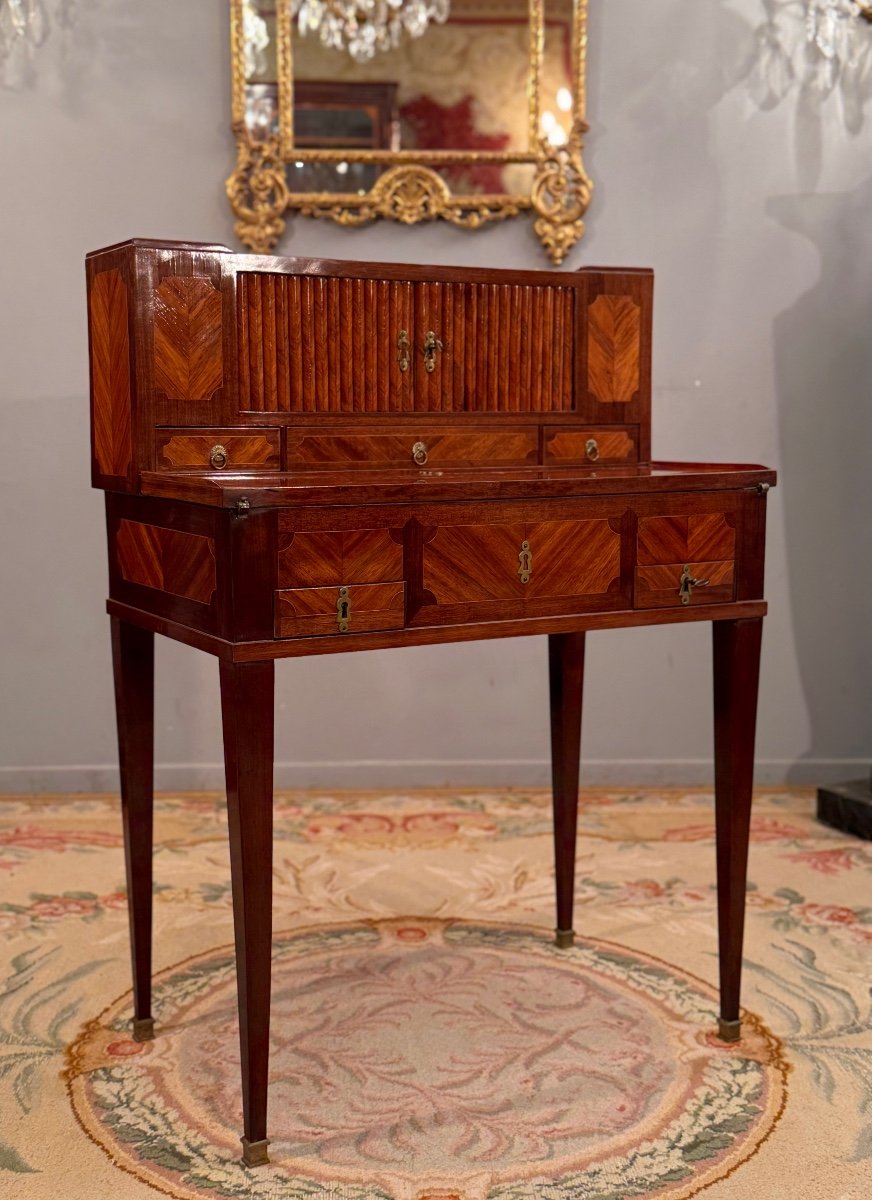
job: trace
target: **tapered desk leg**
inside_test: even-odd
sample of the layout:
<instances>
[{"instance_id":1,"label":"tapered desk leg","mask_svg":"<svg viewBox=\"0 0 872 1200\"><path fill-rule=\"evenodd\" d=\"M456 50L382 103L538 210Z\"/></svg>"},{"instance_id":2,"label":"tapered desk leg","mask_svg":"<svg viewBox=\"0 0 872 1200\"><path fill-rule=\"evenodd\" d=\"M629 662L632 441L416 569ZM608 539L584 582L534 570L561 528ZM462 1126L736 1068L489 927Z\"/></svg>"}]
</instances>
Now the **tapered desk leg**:
<instances>
[{"instance_id":1,"label":"tapered desk leg","mask_svg":"<svg viewBox=\"0 0 872 1200\"><path fill-rule=\"evenodd\" d=\"M716 829L720 986L720 1008L719 1035L723 1041L737 1041L741 1035L739 1012L749 835L751 810L762 618L713 622Z\"/></svg>"},{"instance_id":2,"label":"tapered desk leg","mask_svg":"<svg viewBox=\"0 0 872 1200\"><path fill-rule=\"evenodd\" d=\"M236 956L244 1126L242 1161L249 1167L267 1163L267 1102L271 975L274 716L274 663L220 664L220 672Z\"/></svg>"},{"instance_id":3,"label":"tapered desk leg","mask_svg":"<svg viewBox=\"0 0 872 1200\"><path fill-rule=\"evenodd\" d=\"M133 1037L138 1041L147 1041L155 1035L151 1011L153 796L154 637L152 633L112 617L111 626L122 809L134 997Z\"/></svg>"},{"instance_id":4,"label":"tapered desk leg","mask_svg":"<svg viewBox=\"0 0 872 1200\"><path fill-rule=\"evenodd\" d=\"M579 775L585 633L549 634L549 662L552 774L557 913L556 944L562 948L572 946L574 938L573 923L575 862L579 789Z\"/></svg>"}]
</instances>

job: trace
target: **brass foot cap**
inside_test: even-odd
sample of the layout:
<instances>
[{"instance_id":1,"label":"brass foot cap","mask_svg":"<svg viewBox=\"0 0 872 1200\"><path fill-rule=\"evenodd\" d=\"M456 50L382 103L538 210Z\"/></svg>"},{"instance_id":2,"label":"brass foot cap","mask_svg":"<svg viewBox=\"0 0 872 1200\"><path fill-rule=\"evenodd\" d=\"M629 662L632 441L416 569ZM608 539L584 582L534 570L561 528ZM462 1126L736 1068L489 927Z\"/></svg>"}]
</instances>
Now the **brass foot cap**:
<instances>
[{"instance_id":1,"label":"brass foot cap","mask_svg":"<svg viewBox=\"0 0 872 1200\"><path fill-rule=\"evenodd\" d=\"M134 1018L132 1022L132 1029L133 1039L137 1042L146 1042L154 1039L154 1019L150 1017L146 1018Z\"/></svg>"},{"instance_id":2,"label":"brass foot cap","mask_svg":"<svg viewBox=\"0 0 872 1200\"><path fill-rule=\"evenodd\" d=\"M720 1018L718 1024L718 1035L720 1040L727 1043L731 1043L739 1041L741 1037L741 1021L737 1019L735 1020L727 1020Z\"/></svg>"},{"instance_id":3,"label":"brass foot cap","mask_svg":"<svg viewBox=\"0 0 872 1200\"><path fill-rule=\"evenodd\" d=\"M268 1151L269 1139L263 1139L251 1143L244 1136L241 1140L243 1149L242 1154L242 1163L248 1167L255 1167L264 1165L269 1163Z\"/></svg>"},{"instance_id":4,"label":"brass foot cap","mask_svg":"<svg viewBox=\"0 0 872 1200\"><path fill-rule=\"evenodd\" d=\"M572 929L566 930L559 929L555 931L555 943L557 947L563 949L572 947L574 944L574 932Z\"/></svg>"}]
</instances>

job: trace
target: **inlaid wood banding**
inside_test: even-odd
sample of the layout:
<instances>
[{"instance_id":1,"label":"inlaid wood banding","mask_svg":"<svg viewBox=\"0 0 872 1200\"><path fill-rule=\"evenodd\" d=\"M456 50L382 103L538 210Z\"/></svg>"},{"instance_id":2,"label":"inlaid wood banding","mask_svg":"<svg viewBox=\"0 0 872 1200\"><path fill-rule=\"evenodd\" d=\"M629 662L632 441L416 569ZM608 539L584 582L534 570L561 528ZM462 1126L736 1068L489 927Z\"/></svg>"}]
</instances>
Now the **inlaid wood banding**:
<instances>
[{"instance_id":1,"label":"inlaid wood banding","mask_svg":"<svg viewBox=\"0 0 872 1200\"><path fill-rule=\"evenodd\" d=\"M99 470L104 476L127 476L132 460L131 378L128 324L128 304L127 289L120 271L112 269L94 275L90 293L90 320L93 430L95 459Z\"/></svg>"}]
</instances>

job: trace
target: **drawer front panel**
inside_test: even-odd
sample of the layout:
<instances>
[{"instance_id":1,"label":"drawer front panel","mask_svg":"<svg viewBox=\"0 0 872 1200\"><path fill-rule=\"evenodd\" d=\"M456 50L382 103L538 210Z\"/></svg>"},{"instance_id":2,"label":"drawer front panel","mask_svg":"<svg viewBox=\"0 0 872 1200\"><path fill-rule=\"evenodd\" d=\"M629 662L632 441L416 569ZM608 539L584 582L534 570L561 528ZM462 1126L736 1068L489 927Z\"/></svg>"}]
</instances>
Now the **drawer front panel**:
<instances>
[{"instance_id":1,"label":"drawer front panel","mask_svg":"<svg viewBox=\"0 0 872 1200\"><path fill-rule=\"evenodd\" d=\"M329 584L342 585L388 582L403 578L403 551L401 530L394 535L387 529L365 529L359 530L303 532L280 532L278 563L278 587L283 588L303 588Z\"/></svg>"},{"instance_id":2,"label":"drawer front panel","mask_svg":"<svg viewBox=\"0 0 872 1200\"><path fill-rule=\"evenodd\" d=\"M277 413L515 412L567 412L573 410L575 288L563 286L373 280L242 272L238 277L238 315L240 410ZM425 352L429 333L432 352Z\"/></svg>"},{"instance_id":3,"label":"drawer front panel","mask_svg":"<svg viewBox=\"0 0 872 1200\"><path fill-rule=\"evenodd\" d=\"M635 426L619 429L597 428L558 428L546 430L544 447L545 463L567 464L590 463L609 465L624 463L634 463L638 461L638 430Z\"/></svg>"},{"instance_id":4,"label":"drawer front panel","mask_svg":"<svg viewBox=\"0 0 872 1200\"><path fill-rule=\"evenodd\" d=\"M279 430L264 430L252 433L217 428L196 432L189 429L163 429L156 432L156 466L158 470L176 471L185 470L211 471L216 470L266 470L277 471L281 469L281 435Z\"/></svg>"},{"instance_id":5,"label":"drawer front panel","mask_svg":"<svg viewBox=\"0 0 872 1200\"><path fill-rule=\"evenodd\" d=\"M420 623L436 618L433 606L446 608L494 606L493 616L513 617L560 609L572 601L565 611L599 610L627 606L626 592L622 590L622 548L621 515L586 520L457 526L443 526L426 538L423 548L423 577L424 603ZM472 611L468 619L479 619L484 613ZM464 620L464 613L454 612L455 619Z\"/></svg>"},{"instance_id":6,"label":"drawer front panel","mask_svg":"<svg viewBox=\"0 0 872 1200\"><path fill-rule=\"evenodd\" d=\"M690 513L641 518L638 525L636 583L636 608L644 608L721 603L733 601L735 589L736 537L737 514L723 511L712 513ZM691 580L691 586L682 588L682 575Z\"/></svg>"},{"instance_id":7,"label":"drawer front panel","mask_svg":"<svg viewBox=\"0 0 872 1200\"><path fill-rule=\"evenodd\" d=\"M288 466L309 469L321 467L334 469L352 465L406 467L458 466L479 464L504 466L534 464L538 455L538 433L532 426L494 431L486 429L455 431L423 427L405 432L326 434L316 434L288 437Z\"/></svg>"},{"instance_id":8,"label":"drawer front panel","mask_svg":"<svg viewBox=\"0 0 872 1200\"><path fill-rule=\"evenodd\" d=\"M276 592L275 631L277 637L312 636L326 636L401 628L404 623L405 601L405 585L397 581L384 584L354 585L340 587L321 587L284 590Z\"/></svg>"},{"instance_id":9,"label":"drawer front panel","mask_svg":"<svg viewBox=\"0 0 872 1200\"><path fill-rule=\"evenodd\" d=\"M687 592L687 604L696 606L701 604L728 603L734 599L734 562L730 560L711 562L686 562L636 568L636 608L670 607L682 605L682 578L685 572L696 582Z\"/></svg>"}]
</instances>

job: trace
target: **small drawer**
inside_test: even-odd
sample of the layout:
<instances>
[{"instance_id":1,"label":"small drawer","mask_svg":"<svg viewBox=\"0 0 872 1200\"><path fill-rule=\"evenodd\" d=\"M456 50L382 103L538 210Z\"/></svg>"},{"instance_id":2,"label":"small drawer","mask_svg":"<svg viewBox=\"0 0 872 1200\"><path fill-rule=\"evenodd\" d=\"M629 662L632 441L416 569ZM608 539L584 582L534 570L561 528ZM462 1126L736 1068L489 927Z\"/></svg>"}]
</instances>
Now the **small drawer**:
<instances>
[{"instance_id":1,"label":"small drawer","mask_svg":"<svg viewBox=\"0 0 872 1200\"><path fill-rule=\"evenodd\" d=\"M544 444L544 463L549 464L587 464L612 465L625 463L634 465L638 460L638 428L634 426L615 428L576 428L559 427L546 429Z\"/></svg>"},{"instance_id":2,"label":"small drawer","mask_svg":"<svg viewBox=\"0 0 872 1200\"><path fill-rule=\"evenodd\" d=\"M535 426L498 429L474 428L461 431L429 427L411 427L406 431L329 434L315 433L289 437L288 447L288 469L299 468L310 469L321 468L340 469L347 466L394 467L456 467L474 465L506 466L535 464L538 456L538 432Z\"/></svg>"},{"instance_id":3,"label":"small drawer","mask_svg":"<svg viewBox=\"0 0 872 1200\"><path fill-rule=\"evenodd\" d=\"M395 581L390 583L290 589L276 592L275 633L277 638L339 635L401 628L404 624L405 604L405 584Z\"/></svg>"},{"instance_id":4,"label":"small drawer","mask_svg":"<svg viewBox=\"0 0 872 1200\"><path fill-rule=\"evenodd\" d=\"M281 470L281 435L278 429L263 429L255 432L216 428L206 430L174 429L158 429L156 437L156 468L165 471L230 471L273 470Z\"/></svg>"},{"instance_id":5,"label":"small drawer","mask_svg":"<svg viewBox=\"0 0 872 1200\"><path fill-rule=\"evenodd\" d=\"M636 567L635 607L643 609L664 607L697 606L701 604L728 603L734 599L734 560L667 564Z\"/></svg>"},{"instance_id":6,"label":"small drawer","mask_svg":"<svg viewBox=\"0 0 872 1200\"><path fill-rule=\"evenodd\" d=\"M326 585L364 584L387 582L403 578L402 530L378 529L359 529L335 531L311 531L297 532L285 529L283 523L292 519L280 513L278 567L278 588L302 588Z\"/></svg>"}]
</instances>

